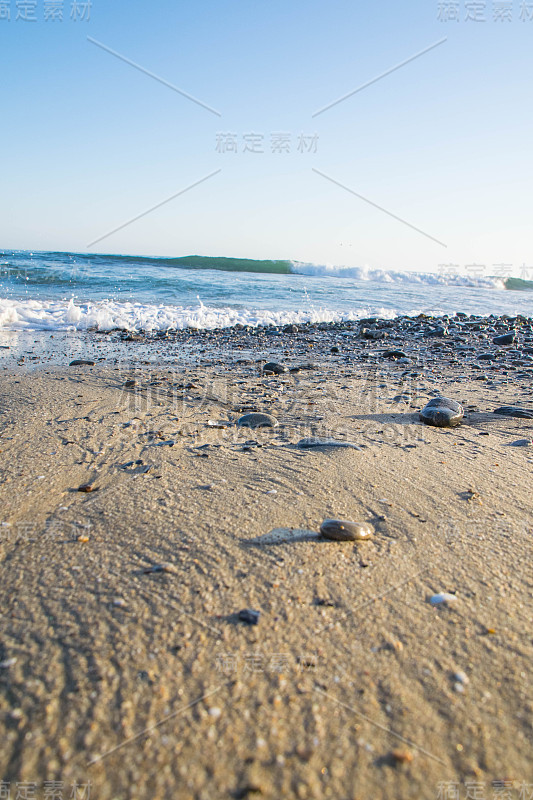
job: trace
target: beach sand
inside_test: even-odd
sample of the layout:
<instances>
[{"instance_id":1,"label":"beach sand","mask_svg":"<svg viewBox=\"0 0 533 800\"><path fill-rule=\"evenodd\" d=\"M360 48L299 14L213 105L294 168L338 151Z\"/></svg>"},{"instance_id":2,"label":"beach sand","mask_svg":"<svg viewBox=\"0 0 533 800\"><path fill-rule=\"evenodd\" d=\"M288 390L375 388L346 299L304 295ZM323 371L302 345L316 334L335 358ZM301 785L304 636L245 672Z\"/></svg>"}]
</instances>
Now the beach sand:
<instances>
[{"instance_id":1,"label":"beach sand","mask_svg":"<svg viewBox=\"0 0 533 800\"><path fill-rule=\"evenodd\" d=\"M533 655L532 446L512 444L533 437L533 420L494 415L496 406L533 406L530 367L505 352L480 370L477 353L495 349L485 328L462 335L475 348L459 358L453 337L427 340L391 327L388 342L362 339L355 324L271 335L243 332L179 335L168 340L125 342L118 336L31 337L36 358L7 337L0 383L0 775L14 793L17 782L35 783L35 797L44 797L47 780L61 782L65 794L102 800L171 798L412 798L437 800L447 787L478 784L490 798L497 781L518 797L521 785L533 784L531 663ZM438 393L462 402L467 415L459 428L441 429L421 424L418 411ZM334 542L317 537L322 520L333 517L373 525L371 542ZM274 414L280 427L251 430L234 424L248 410ZM362 448L298 448L297 442L310 435L354 443ZM314 368L278 375L263 375L260 367L268 360ZM237 619L241 608L261 612L257 626ZM411 362L382 356L390 346L403 348ZM457 596L447 604L433 606L429 598L442 591ZM72 357L95 360L95 366L68 366Z\"/></svg>"}]
</instances>

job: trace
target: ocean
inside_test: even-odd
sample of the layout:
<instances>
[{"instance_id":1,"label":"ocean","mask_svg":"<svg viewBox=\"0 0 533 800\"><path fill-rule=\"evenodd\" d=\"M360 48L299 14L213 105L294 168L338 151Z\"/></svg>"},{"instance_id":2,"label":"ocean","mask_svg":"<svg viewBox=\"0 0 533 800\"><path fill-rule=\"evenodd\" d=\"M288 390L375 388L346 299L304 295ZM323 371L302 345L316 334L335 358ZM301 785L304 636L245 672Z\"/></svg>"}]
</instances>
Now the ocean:
<instances>
[{"instance_id":1,"label":"ocean","mask_svg":"<svg viewBox=\"0 0 533 800\"><path fill-rule=\"evenodd\" d=\"M268 261L193 256L174 258L46 252L2 251L0 255L0 330L105 330L152 331L189 328L206 329L224 328L236 325L279 325L291 323L339 321L371 317L390 318L423 313L435 316L460 312L476 315L533 315L533 282L517 278L477 277L470 275L403 272L308 264L288 260Z\"/></svg>"}]
</instances>

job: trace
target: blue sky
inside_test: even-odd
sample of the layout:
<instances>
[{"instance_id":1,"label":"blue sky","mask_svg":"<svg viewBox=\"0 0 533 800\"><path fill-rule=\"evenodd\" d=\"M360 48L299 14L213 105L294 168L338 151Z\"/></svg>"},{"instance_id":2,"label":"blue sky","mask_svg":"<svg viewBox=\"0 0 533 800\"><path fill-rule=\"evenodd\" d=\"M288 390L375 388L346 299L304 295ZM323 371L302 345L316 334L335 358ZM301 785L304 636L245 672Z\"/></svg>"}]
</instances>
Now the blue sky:
<instances>
[{"instance_id":1,"label":"blue sky","mask_svg":"<svg viewBox=\"0 0 533 800\"><path fill-rule=\"evenodd\" d=\"M72 0L63 0L63 20L43 21L48 0L0 2L0 54L3 76L0 138L3 156L0 202L0 247L164 255L200 254L258 258L291 258L319 263L435 271L443 264L494 266L501 263L518 275L522 264L533 265L531 226L532 153L533 3L478 2L486 21L467 21L468 3L410 2L279 2L200 0L194 3L91 0L90 19L71 19ZM88 36L217 110L220 117L138 70L90 41ZM444 42L316 117L313 113L445 38ZM89 248L90 243L218 170L217 174ZM272 135L281 133L290 152L272 152ZM243 152L250 133L264 152ZM37 22L15 19L33 4ZM458 7L459 20L441 21ZM238 152L223 152L232 141Z\"/></svg>"}]
</instances>

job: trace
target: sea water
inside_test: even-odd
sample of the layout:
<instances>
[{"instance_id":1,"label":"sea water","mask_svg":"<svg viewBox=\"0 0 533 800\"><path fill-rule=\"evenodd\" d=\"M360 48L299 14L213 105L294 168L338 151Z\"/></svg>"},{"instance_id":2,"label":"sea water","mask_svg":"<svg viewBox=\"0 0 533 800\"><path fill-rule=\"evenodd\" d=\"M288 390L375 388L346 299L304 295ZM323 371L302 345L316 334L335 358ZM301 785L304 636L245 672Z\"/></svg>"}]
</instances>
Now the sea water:
<instances>
[{"instance_id":1,"label":"sea water","mask_svg":"<svg viewBox=\"0 0 533 800\"><path fill-rule=\"evenodd\" d=\"M309 264L290 261L268 261L199 257L165 258L44 252L0 251L0 330L108 330L151 331L188 328L211 329L237 325L277 325L291 323L354 320L367 317L393 318L400 315L426 314L435 316L460 312L477 315L501 314L530 316L533 312L533 282L515 278L479 277L464 275L404 272Z\"/></svg>"}]
</instances>

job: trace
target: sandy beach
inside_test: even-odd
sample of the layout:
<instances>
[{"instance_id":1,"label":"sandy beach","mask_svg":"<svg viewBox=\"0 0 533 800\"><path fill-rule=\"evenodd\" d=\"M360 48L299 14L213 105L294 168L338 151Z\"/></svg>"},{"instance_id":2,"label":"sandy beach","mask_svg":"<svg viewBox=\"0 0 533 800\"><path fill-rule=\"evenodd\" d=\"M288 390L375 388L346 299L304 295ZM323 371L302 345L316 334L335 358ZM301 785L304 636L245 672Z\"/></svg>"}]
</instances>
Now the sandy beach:
<instances>
[{"instance_id":1,"label":"sandy beach","mask_svg":"<svg viewBox=\"0 0 533 800\"><path fill-rule=\"evenodd\" d=\"M477 797L530 797L533 790L531 661L533 656L532 500L533 418L494 414L503 405L533 410L533 337L530 319L462 318L440 320L426 318L207 332L179 332L163 336L2 334L0 369L0 732L0 775L16 798L17 783L29 784L40 799L55 781L67 796L112 800L171 798L302 798L436 800L477 788ZM466 414L459 428L437 428L421 423L419 410L436 395L460 401ZM339 543L318 536L326 517L371 525L372 541ZM275 416L279 426L253 429L236 425L242 414L258 412ZM358 445L302 448L298 443L310 437ZM516 342L500 347L491 340L515 327ZM256 625L238 618L244 609L261 612ZM270 360L288 368L281 374L263 373ZM446 602L430 602L439 592L449 595ZM69 367L75 358L94 363Z\"/></svg>"}]
</instances>

